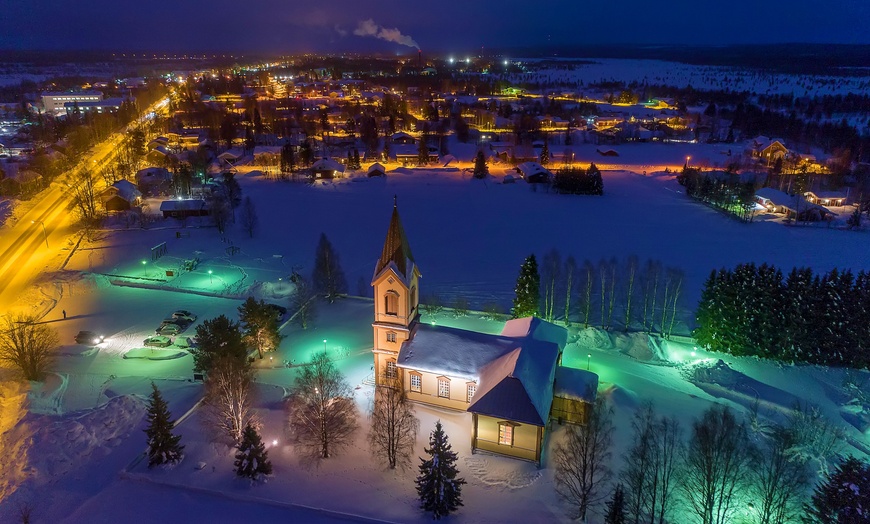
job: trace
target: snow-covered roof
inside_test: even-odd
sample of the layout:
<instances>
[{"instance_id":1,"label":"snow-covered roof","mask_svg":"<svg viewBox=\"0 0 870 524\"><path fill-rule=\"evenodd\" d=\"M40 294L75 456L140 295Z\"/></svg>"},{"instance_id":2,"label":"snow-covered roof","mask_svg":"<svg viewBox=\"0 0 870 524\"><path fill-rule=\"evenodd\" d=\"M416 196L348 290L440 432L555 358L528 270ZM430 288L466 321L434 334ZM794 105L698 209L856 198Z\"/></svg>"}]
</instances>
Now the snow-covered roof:
<instances>
[{"instance_id":1,"label":"snow-covered roof","mask_svg":"<svg viewBox=\"0 0 870 524\"><path fill-rule=\"evenodd\" d=\"M228 160L232 161L236 160L240 158L244 155L244 150L237 148L233 148L222 153L216 158L227 161Z\"/></svg>"},{"instance_id":2,"label":"snow-covered roof","mask_svg":"<svg viewBox=\"0 0 870 524\"><path fill-rule=\"evenodd\" d=\"M763 198L777 205L782 205L784 206L789 205L793 206L795 202L795 197L784 192L770 187L758 188L755 193L757 197ZM804 197L797 197L802 201Z\"/></svg>"},{"instance_id":3,"label":"snow-covered roof","mask_svg":"<svg viewBox=\"0 0 870 524\"><path fill-rule=\"evenodd\" d=\"M367 173L371 174L372 172L377 171L382 173L386 173L386 168L382 165L379 163L374 163L368 168Z\"/></svg>"},{"instance_id":4,"label":"snow-covered roof","mask_svg":"<svg viewBox=\"0 0 870 524\"><path fill-rule=\"evenodd\" d=\"M536 162L523 162L516 167L518 173L521 173L523 177L528 179L529 177L537 175L542 174L548 177L551 176L551 172L545 168L540 164Z\"/></svg>"},{"instance_id":5,"label":"snow-covered roof","mask_svg":"<svg viewBox=\"0 0 870 524\"><path fill-rule=\"evenodd\" d=\"M478 382L477 392L467 411L499 418L542 426L548 418L553 395L554 374L559 354L567 339L567 330L536 318L530 317L507 321L501 335L492 335L441 326L417 325L410 339L402 345L397 362L398 367Z\"/></svg>"},{"instance_id":6,"label":"snow-covered roof","mask_svg":"<svg viewBox=\"0 0 870 524\"><path fill-rule=\"evenodd\" d=\"M104 192L104 194L108 192L113 192L118 196L129 202L131 202L137 198L141 197L141 193L135 184L126 180L120 180L115 182L108 188Z\"/></svg>"},{"instance_id":7,"label":"snow-covered roof","mask_svg":"<svg viewBox=\"0 0 870 524\"><path fill-rule=\"evenodd\" d=\"M312 164L311 169L314 171L332 171L342 173L345 171L345 166L334 160L328 158L324 158L317 161Z\"/></svg>"},{"instance_id":8,"label":"snow-covered roof","mask_svg":"<svg viewBox=\"0 0 870 524\"><path fill-rule=\"evenodd\" d=\"M160 211L173 211L196 210L203 210L206 206L205 201L200 199L193 199L189 200L166 200L160 203Z\"/></svg>"},{"instance_id":9,"label":"snow-covered roof","mask_svg":"<svg viewBox=\"0 0 870 524\"><path fill-rule=\"evenodd\" d=\"M845 199L847 195L843 192L839 191L809 191L804 194L807 196L812 196L819 199Z\"/></svg>"},{"instance_id":10,"label":"snow-covered roof","mask_svg":"<svg viewBox=\"0 0 870 524\"><path fill-rule=\"evenodd\" d=\"M593 402L596 398L599 379L598 375L589 371L562 366L557 366L555 373L554 395L563 398L588 402Z\"/></svg>"},{"instance_id":11,"label":"snow-covered roof","mask_svg":"<svg viewBox=\"0 0 870 524\"><path fill-rule=\"evenodd\" d=\"M281 146L254 146L253 153L254 157L265 154L275 155L279 155L281 152Z\"/></svg>"}]
</instances>

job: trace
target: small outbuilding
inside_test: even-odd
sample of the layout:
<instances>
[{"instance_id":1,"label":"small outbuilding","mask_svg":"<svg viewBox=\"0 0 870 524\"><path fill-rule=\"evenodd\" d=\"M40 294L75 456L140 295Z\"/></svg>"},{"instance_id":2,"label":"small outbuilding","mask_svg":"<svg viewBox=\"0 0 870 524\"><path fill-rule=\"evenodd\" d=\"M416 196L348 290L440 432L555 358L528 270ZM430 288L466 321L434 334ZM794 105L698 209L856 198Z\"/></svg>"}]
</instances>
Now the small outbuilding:
<instances>
[{"instance_id":1,"label":"small outbuilding","mask_svg":"<svg viewBox=\"0 0 870 524\"><path fill-rule=\"evenodd\" d=\"M516 166L517 173L528 183L546 183L552 180L552 173L538 162L524 162Z\"/></svg>"},{"instance_id":2,"label":"small outbuilding","mask_svg":"<svg viewBox=\"0 0 870 524\"><path fill-rule=\"evenodd\" d=\"M98 195L107 212L128 210L138 205L142 195L135 183L125 180L120 180L115 182Z\"/></svg>"},{"instance_id":3,"label":"small outbuilding","mask_svg":"<svg viewBox=\"0 0 870 524\"><path fill-rule=\"evenodd\" d=\"M320 179L328 179L339 178L343 176L345 170L345 166L334 160L327 158L323 158L313 163L311 167L311 171L315 180Z\"/></svg>"},{"instance_id":4,"label":"small outbuilding","mask_svg":"<svg viewBox=\"0 0 870 524\"><path fill-rule=\"evenodd\" d=\"M385 176L386 172L386 168L379 163L374 163L368 168L367 173L368 177L381 177Z\"/></svg>"},{"instance_id":5,"label":"small outbuilding","mask_svg":"<svg viewBox=\"0 0 870 524\"><path fill-rule=\"evenodd\" d=\"M164 218L185 218L203 216L208 216L210 213L205 201L200 199L189 199L187 200L166 200L161 203L160 208Z\"/></svg>"}]
</instances>

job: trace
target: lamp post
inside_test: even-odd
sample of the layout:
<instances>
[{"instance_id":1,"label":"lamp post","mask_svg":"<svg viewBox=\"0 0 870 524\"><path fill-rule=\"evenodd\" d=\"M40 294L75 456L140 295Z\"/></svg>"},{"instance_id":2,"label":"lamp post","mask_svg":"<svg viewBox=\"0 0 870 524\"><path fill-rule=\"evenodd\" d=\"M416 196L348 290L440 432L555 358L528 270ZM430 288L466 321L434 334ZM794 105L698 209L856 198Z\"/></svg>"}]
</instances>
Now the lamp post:
<instances>
[{"instance_id":1,"label":"lamp post","mask_svg":"<svg viewBox=\"0 0 870 524\"><path fill-rule=\"evenodd\" d=\"M327 350L327 345L326 347L327 341L327 339L323 339L324 348L324 352L328 351Z\"/></svg>"},{"instance_id":2,"label":"lamp post","mask_svg":"<svg viewBox=\"0 0 870 524\"><path fill-rule=\"evenodd\" d=\"M147 277L147 262L146 260L142 260L141 262L143 266L143 275Z\"/></svg>"},{"instance_id":3,"label":"lamp post","mask_svg":"<svg viewBox=\"0 0 870 524\"><path fill-rule=\"evenodd\" d=\"M210 284L214 282L213 281L212 275L213 271L211 269L207 271L209 272L208 273L210 278Z\"/></svg>"},{"instance_id":4,"label":"lamp post","mask_svg":"<svg viewBox=\"0 0 870 524\"><path fill-rule=\"evenodd\" d=\"M588 355L587 353L587 370L590 370L591 354L590 352Z\"/></svg>"},{"instance_id":5,"label":"lamp post","mask_svg":"<svg viewBox=\"0 0 870 524\"><path fill-rule=\"evenodd\" d=\"M46 247L49 248L46 229L43 221L39 221L41 225L43 230ZM38 221L33 220L30 221L34 224L38 223L36 222Z\"/></svg>"}]
</instances>

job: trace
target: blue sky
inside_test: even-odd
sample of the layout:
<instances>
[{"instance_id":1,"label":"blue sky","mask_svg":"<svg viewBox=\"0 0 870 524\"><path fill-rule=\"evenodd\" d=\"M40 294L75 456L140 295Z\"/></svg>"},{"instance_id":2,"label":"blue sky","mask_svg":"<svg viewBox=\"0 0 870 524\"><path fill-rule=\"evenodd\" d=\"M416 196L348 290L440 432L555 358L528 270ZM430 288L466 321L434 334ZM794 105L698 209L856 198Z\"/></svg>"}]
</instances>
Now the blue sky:
<instances>
[{"instance_id":1,"label":"blue sky","mask_svg":"<svg viewBox=\"0 0 870 524\"><path fill-rule=\"evenodd\" d=\"M336 0L315 2L291 0L184 0L150 3L125 0L6 0L0 25L0 49L91 49L110 50L287 52L348 50L398 52L414 48L387 40L418 43L423 50L466 52L483 48L593 44L676 44L703 45L794 42L870 44L870 0L731 0L596 1L442 0L437 2Z\"/></svg>"}]
</instances>

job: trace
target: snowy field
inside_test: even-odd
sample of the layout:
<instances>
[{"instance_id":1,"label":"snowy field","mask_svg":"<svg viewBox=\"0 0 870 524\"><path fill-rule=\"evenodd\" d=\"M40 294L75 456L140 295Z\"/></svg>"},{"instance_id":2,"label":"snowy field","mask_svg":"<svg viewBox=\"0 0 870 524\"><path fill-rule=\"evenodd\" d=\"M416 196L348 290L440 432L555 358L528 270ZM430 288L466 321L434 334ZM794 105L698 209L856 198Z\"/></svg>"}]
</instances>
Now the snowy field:
<instances>
[{"instance_id":1,"label":"snowy field","mask_svg":"<svg viewBox=\"0 0 870 524\"><path fill-rule=\"evenodd\" d=\"M772 263L788 268L799 263L822 271L837 267L870 269L865 233L815 227L789 227L765 217L748 226L685 198L672 176L658 173L646 177L624 170L604 172L604 197L563 196L530 189L526 183L502 185L503 168L494 167L491 179L476 182L460 170L397 169L383 179L352 178L315 186L269 181L255 171L239 177L244 192L256 204L261 227L252 239L236 225L224 237L198 220L157 222L151 229L102 231L94 242L84 241L70 258L64 272L46 275L44 288L55 290L57 303L44 319L58 329L63 345L54 374L31 392L31 412L11 433L17 446L10 478L28 478L0 508L0 521L11 521L21 503L33 503L36 522L112 522L196 521L229 522L256 509L259 522L429 521L417 511L412 472L387 473L370 457L364 440L366 421L350 449L317 467L302 463L286 438L283 399L299 365L325 347L352 385L359 410L364 414L371 402L371 300L350 297L334 305L320 304L315 328L305 331L287 323L281 330L286 337L273 358L257 362L258 412L276 473L265 485L251 486L233 479L231 450L209 441L194 407L201 395L201 385L192 382L192 359L180 348L154 352L154 361L141 343L173 309L190 309L199 319L180 336L189 336L201 320L224 314L237 319L236 309L248 292L285 305L292 288L286 280L294 266L310 273L317 238L324 231L340 255L352 294L368 294L373 265L381 250L395 194L414 256L422 271L421 297L436 292L447 301L462 295L476 307L493 300L509 306L520 262L530 253L541 255L553 248L580 260L635 256L657 259L686 271L684 309L693 310L710 269L751 261ZM797 401L812 402L846 434L845 450L860 454L870 453L870 407L855 401L844 387L845 372L823 368L782 366L751 359L707 355L686 345L664 343L641 336L572 329L564 364L589 368L601 376L601 390L616 409L615 456L620 456L630 436L630 418L642 399L654 398L661 413L680 417L685 427L714 401L745 410L759 397L763 416L776 420ZM418 407L421 429L416 451L419 455L435 419L441 419L460 458L459 467L469 484L463 492L465 503L456 522L567 521L566 509L553 492L552 469L485 455L470 455L469 416ZM144 398L153 379L164 392L175 418L191 412L178 426L188 455L176 469L149 471L142 463ZM503 324L473 316L455 319L443 314L429 321L495 333ZM101 332L108 340L94 349L72 344L73 335L82 328ZM168 253L152 262L150 248L166 241ZM200 259L196 270L177 272L183 260ZM557 426L549 439L550 447L561 437ZM867 386L868 373L856 373L857 380ZM672 149L676 161L686 152Z\"/></svg>"},{"instance_id":2,"label":"snowy field","mask_svg":"<svg viewBox=\"0 0 870 524\"><path fill-rule=\"evenodd\" d=\"M714 90L747 91L757 94L791 94L798 96L860 94L870 89L870 77L801 75L783 74L756 71L750 68L696 65L657 60L597 58L588 60L591 64L578 64L571 69L543 68L527 73L516 73L501 76L505 79L514 83L526 81L546 83L552 85L585 85L602 82L616 82L683 87L690 86L699 90ZM517 62L529 62L534 66L537 59L518 59Z\"/></svg>"}]
</instances>

